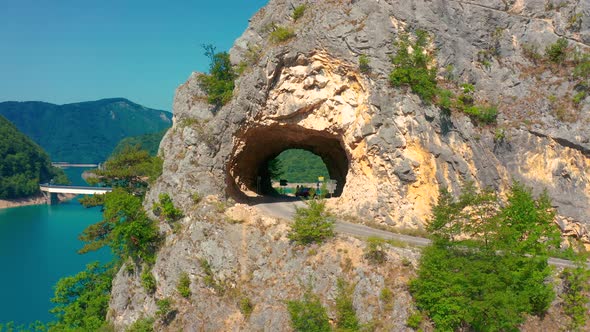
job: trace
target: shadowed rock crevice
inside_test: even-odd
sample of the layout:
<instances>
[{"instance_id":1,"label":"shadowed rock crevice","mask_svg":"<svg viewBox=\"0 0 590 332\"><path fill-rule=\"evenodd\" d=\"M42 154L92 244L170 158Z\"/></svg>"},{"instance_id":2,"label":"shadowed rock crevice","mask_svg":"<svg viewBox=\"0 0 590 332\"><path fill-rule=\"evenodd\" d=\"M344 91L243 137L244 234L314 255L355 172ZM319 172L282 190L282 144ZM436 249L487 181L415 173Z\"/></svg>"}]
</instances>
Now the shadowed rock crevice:
<instances>
[{"instance_id":1,"label":"shadowed rock crevice","mask_svg":"<svg viewBox=\"0 0 590 332\"><path fill-rule=\"evenodd\" d=\"M297 125L274 125L252 128L240 136L240 140L234 144L236 150L227 165L228 194L239 200L254 194L262 195L269 194L271 190L270 176L268 172L268 163L275 158L282 152L289 149L303 149L311 152L321 157L328 170L330 178L337 181L335 196L340 196L345 188L346 177L349 169L349 159L339 136L325 132L308 129Z\"/></svg>"}]
</instances>

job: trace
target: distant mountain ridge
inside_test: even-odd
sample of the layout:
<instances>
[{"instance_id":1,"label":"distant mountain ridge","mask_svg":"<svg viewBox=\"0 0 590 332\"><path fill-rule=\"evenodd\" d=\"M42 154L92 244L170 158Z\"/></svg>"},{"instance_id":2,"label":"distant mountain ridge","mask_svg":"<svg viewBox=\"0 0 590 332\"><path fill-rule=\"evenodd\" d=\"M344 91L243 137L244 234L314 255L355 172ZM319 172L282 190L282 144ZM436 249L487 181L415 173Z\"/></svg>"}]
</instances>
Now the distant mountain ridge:
<instances>
[{"instance_id":1,"label":"distant mountain ridge","mask_svg":"<svg viewBox=\"0 0 590 332\"><path fill-rule=\"evenodd\" d=\"M11 122L21 131L42 147L50 154L52 161L60 161L89 163L102 162L108 157L119 141L127 137L162 131L171 126L172 113L166 111L153 109L140 105L124 98L111 98L98 100L60 105L38 101L13 102L15 101L0 102L0 114L7 118Z\"/></svg>"}]
</instances>

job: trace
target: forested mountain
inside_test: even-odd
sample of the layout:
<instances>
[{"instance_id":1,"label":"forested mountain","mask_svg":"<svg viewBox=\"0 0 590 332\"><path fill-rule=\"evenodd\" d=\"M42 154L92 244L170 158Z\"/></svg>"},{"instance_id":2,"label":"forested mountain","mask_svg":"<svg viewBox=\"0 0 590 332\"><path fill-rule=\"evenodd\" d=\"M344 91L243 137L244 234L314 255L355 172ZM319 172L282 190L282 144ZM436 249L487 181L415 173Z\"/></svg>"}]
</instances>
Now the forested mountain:
<instances>
[{"instance_id":1,"label":"forested mountain","mask_svg":"<svg viewBox=\"0 0 590 332\"><path fill-rule=\"evenodd\" d=\"M149 133L137 136L127 137L120 141L113 150L112 155L122 152L126 146L133 146L137 145L143 150L148 151L150 155L154 156L157 154L160 142L165 134L167 129L161 131L153 133Z\"/></svg>"},{"instance_id":2,"label":"forested mountain","mask_svg":"<svg viewBox=\"0 0 590 332\"><path fill-rule=\"evenodd\" d=\"M56 183L63 183L68 181L62 170L51 166L51 162L48 154L29 138L18 130L16 127L2 116L0 116L0 199L15 198L29 196L38 192L40 182L47 182L54 178Z\"/></svg>"},{"instance_id":3,"label":"forested mountain","mask_svg":"<svg viewBox=\"0 0 590 332\"><path fill-rule=\"evenodd\" d=\"M328 171L324 163L320 157L306 150L298 149L290 149L281 153L275 160L279 160L279 165L281 173L281 178L286 179L292 183L313 182L317 182L319 176L323 176L327 179L329 179Z\"/></svg>"},{"instance_id":4,"label":"forested mountain","mask_svg":"<svg viewBox=\"0 0 590 332\"><path fill-rule=\"evenodd\" d=\"M164 111L147 108L122 98L115 98L61 105L42 102L0 102L0 114L16 125L18 129L31 138L48 152L54 161L79 162L84 163L105 161L119 141L123 138L161 131L171 125L171 113Z\"/></svg>"}]
</instances>

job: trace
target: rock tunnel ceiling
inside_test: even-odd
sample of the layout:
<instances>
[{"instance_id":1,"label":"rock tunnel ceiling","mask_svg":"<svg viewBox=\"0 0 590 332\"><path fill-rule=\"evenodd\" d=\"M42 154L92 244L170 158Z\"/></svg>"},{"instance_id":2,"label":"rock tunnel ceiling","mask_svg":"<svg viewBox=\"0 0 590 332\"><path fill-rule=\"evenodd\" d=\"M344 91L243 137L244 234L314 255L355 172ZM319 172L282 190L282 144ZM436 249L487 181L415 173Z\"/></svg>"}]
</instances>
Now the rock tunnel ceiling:
<instances>
[{"instance_id":1,"label":"rock tunnel ceiling","mask_svg":"<svg viewBox=\"0 0 590 332\"><path fill-rule=\"evenodd\" d=\"M270 178L267 172L267 163L278 156L282 152L289 149L303 149L311 152L321 157L328 170L330 178L337 181L335 196L339 196L344 188L349 167L349 159L343 146L340 137L324 132L309 129L295 125L273 125L253 128L244 134L236 153L228 164L228 189L231 195L239 198L248 193L265 194L270 188ZM257 179L260 175L261 179L261 186L257 187Z\"/></svg>"}]
</instances>

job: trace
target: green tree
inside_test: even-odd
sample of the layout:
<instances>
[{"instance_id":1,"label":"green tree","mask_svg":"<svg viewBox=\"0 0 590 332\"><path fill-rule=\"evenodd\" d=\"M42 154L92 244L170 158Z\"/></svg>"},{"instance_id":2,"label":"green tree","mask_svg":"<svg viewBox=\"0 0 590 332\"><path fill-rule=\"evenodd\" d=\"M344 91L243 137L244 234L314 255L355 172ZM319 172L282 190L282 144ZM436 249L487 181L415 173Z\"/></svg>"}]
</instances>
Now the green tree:
<instances>
[{"instance_id":1,"label":"green tree","mask_svg":"<svg viewBox=\"0 0 590 332\"><path fill-rule=\"evenodd\" d=\"M141 150L139 146L125 146L122 151L114 155L106 161L102 169L93 171L94 177L90 178L88 182L97 183L101 183L109 186L123 188L128 192L137 195L143 196L145 193L149 184L159 177L162 171L162 166L163 162L161 158L150 156L147 151Z\"/></svg>"},{"instance_id":2,"label":"green tree","mask_svg":"<svg viewBox=\"0 0 590 332\"><path fill-rule=\"evenodd\" d=\"M200 75L199 78L200 85L208 96L208 102L217 108L221 107L231 100L234 88L234 81L237 76L231 63L229 53L225 52L216 52L215 47L210 44L208 45L202 45L205 50L205 54L210 60L209 73Z\"/></svg>"},{"instance_id":3,"label":"green tree","mask_svg":"<svg viewBox=\"0 0 590 332\"><path fill-rule=\"evenodd\" d=\"M306 208L296 208L296 210L293 224L291 226L291 230L288 234L289 239L299 244L308 244L317 242L321 242L334 235L334 222L332 217L326 210L325 206L326 202L323 200L309 200Z\"/></svg>"},{"instance_id":4,"label":"green tree","mask_svg":"<svg viewBox=\"0 0 590 332\"><path fill-rule=\"evenodd\" d=\"M479 331L514 331L523 322L525 313L539 315L546 311L555 295L551 286L545 282L551 272L547 263L548 253L559 245L559 232L552 222L553 213L546 193L535 199L527 188L518 183L514 183L508 195L507 203L502 208L498 197L490 191L477 192L472 184L465 186L457 201L446 191L441 192L438 203L433 209L433 216L428 228L433 234L433 245L423 251L417 278L411 282L410 289L419 309L429 315L438 330L454 330L462 326Z\"/></svg>"},{"instance_id":5,"label":"green tree","mask_svg":"<svg viewBox=\"0 0 590 332\"><path fill-rule=\"evenodd\" d=\"M55 292L54 296L51 300L56 306L50 311L56 315L57 321L51 328L52 331L74 330L89 331L95 331L102 327L106 324L106 317L110 296L110 292L113 278L116 271L116 266L101 266L97 262L87 265L85 270L73 276L60 279L55 286Z\"/></svg>"},{"instance_id":6,"label":"green tree","mask_svg":"<svg viewBox=\"0 0 590 332\"><path fill-rule=\"evenodd\" d=\"M97 250L105 246L109 246L115 255L123 261L128 257L152 264L155 260L155 254L160 241L159 229L156 222L150 220L143 209L141 198L130 194L121 188L116 188L111 192L105 195L104 204L103 220L86 228L80 236L80 240L86 243L80 251L82 253Z\"/></svg>"}]
</instances>

